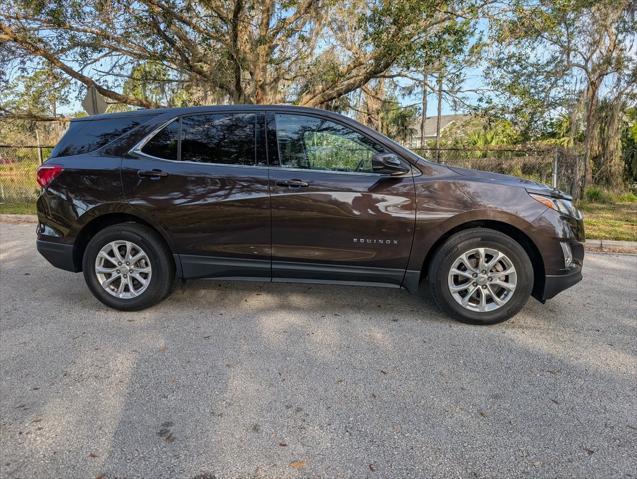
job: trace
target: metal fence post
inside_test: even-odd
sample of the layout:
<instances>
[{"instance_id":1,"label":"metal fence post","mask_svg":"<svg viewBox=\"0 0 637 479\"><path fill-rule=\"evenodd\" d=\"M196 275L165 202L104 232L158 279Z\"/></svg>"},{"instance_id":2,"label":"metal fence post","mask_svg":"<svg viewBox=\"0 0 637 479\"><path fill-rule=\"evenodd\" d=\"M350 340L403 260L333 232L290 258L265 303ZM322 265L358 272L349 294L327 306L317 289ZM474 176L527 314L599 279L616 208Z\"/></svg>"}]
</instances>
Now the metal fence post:
<instances>
[{"instance_id":1,"label":"metal fence post","mask_svg":"<svg viewBox=\"0 0 637 479\"><path fill-rule=\"evenodd\" d=\"M555 147L554 154L552 173L552 187L557 189L558 185L558 149L556 148Z\"/></svg>"},{"instance_id":2,"label":"metal fence post","mask_svg":"<svg viewBox=\"0 0 637 479\"><path fill-rule=\"evenodd\" d=\"M43 161L42 149L38 132L36 127L35 133L36 137L37 145L38 156L39 164L42 165Z\"/></svg>"}]
</instances>

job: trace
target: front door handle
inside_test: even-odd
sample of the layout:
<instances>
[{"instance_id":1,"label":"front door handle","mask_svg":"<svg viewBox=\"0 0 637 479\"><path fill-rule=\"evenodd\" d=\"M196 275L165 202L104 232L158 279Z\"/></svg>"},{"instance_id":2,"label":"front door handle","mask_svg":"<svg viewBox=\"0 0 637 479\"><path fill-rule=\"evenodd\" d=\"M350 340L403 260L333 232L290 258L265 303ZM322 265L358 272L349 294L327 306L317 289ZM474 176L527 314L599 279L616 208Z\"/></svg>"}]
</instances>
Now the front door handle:
<instances>
[{"instance_id":1,"label":"front door handle","mask_svg":"<svg viewBox=\"0 0 637 479\"><path fill-rule=\"evenodd\" d=\"M168 173L164 171L158 169L154 169L152 170L141 170L137 172L138 176L159 179L160 177L164 177L168 176Z\"/></svg>"},{"instance_id":2,"label":"front door handle","mask_svg":"<svg viewBox=\"0 0 637 479\"><path fill-rule=\"evenodd\" d=\"M302 180L296 179L291 179L289 180L276 181L278 182L276 184L279 186L286 186L291 188L308 187L309 185L308 183Z\"/></svg>"}]
</instances>

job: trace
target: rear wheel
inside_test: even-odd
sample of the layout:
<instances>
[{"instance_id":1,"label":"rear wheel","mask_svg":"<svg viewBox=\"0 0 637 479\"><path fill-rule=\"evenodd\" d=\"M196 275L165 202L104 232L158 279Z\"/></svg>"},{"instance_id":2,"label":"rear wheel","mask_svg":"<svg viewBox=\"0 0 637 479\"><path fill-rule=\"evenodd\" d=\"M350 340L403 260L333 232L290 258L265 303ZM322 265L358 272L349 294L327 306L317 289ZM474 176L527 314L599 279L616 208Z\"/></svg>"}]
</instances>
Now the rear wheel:
<instances>
[{"instance_id":1,"label":"rear wheel","mask_svg":"<svg viewBox=\"0 0 637 479\"><path fill-rule=\"evenodd\" d=\"M511 318L526 304L533 286L533 268L528 256L520 244L510 237L500 232L484 228L475 228L460 232L450 237L435 254L429 269L429 287L434 300L441 309L455 319L464 322L474 324L495 324Z\"/></svg>"},{"instance_id":2,"label":"rear wheel","mask_svg":"<svg viewBox=\"0 0 637 479\"><path fill-rule=\"evenodd\" d=\"M96 234L89 242L84 253L83 262L83 270L86 283L95 297L108 306L122 310L140 310L156 304L169 294L174 280L174 266L170 254L161 238L151 228L135 223L124 223L107 227Z\"/></svg>"}]
</instances>

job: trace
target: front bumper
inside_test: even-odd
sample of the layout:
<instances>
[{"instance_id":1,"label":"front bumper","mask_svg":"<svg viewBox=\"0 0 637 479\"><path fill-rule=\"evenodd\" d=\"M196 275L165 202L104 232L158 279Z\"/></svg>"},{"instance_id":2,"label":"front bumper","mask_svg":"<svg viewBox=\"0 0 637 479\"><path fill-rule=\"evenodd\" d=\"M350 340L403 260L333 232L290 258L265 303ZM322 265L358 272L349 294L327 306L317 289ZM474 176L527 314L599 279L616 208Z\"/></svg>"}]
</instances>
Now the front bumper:
<instances>
[{"instance_id":1,"label":"front bumper","mask_svg":"<svg viewBox=\"0 0 637 479\"><path fill-rule=\"evenodd\" d=\"M563 215L549 208L535 221L534 241L537 246L543 262L543 274L539 275L537 269L533 291L533 296L538 300L543 302L554 297L559 293L571 287L582 280L582 270L585 253L584 248L584 227L583 220Z\"/></svg>"},{"instance_id":2,"label":"front bumper","mask_svg":"<svg viewBox=\"0 0 637 479\"><path fill-rule=\"evenodd\" d=\"M566 241L560 241L560 243L567 243L570 249L572 256L572 264L567 268L554 269L551 273L545 275L543 286L538 295L533 294L542 302L554 297L559 293L571 287L582 280L582 270L585 252L583 243L572 238ZM558 260L564 267L564 258L562 255ZM560 247L560 253L564 249Z\"/></svg>"},{"instance_id":3,"label":"front bumper","mask_svg":"<svg viewBox=\"0 0 637 479\"><path fill-rule=\"evenodd\" d=\"M78 271L75 266L73 257L74 249L73 245L42 240L37 239L37 251L54 266L67 271L76 272Z\"/></svg>"},{"instance_id":4,"label":"front bumper","mask_svg":"<svg viewBox=\"0 0 637 479\"><path fill-rule=\"evenodd\" d=\"M565 274L559 275L546 275L545 278L544 289L541 301L544 301L552 298L564 290L573 286L582 280L582 269L579 265L572 268L572 270Z\"/></svg>"}]
</instances>

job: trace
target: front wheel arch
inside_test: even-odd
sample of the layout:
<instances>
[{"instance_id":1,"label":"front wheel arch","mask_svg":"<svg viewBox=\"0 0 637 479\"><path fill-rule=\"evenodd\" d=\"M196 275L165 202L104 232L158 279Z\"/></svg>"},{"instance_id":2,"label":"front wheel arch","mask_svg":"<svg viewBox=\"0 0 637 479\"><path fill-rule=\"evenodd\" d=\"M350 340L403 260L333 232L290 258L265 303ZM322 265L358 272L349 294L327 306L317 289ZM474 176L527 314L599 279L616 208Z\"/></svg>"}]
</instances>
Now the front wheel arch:
<instances>
[{"instance_id":1,"label":"front wheel arch","mask_svg":"<svg viewBox=\"0 0 637 479\"><path fill-rule=\"evenodd\" d=\"M523 231L507 223L494 220L479 220L465 223L458 225L441 235L430 249L427 254L421 268L420 278L420 282L428 280L427 276L431 262L437 252L448 239L453 235L461 231L474 228L483 228L492 229L500 232L512 238L522 246L528 255L533 267L533 287L532 294L536 299L540 299L543 293L545 280L545 271L543 259L537 246Z\"/></svg>"}]
</instances>

